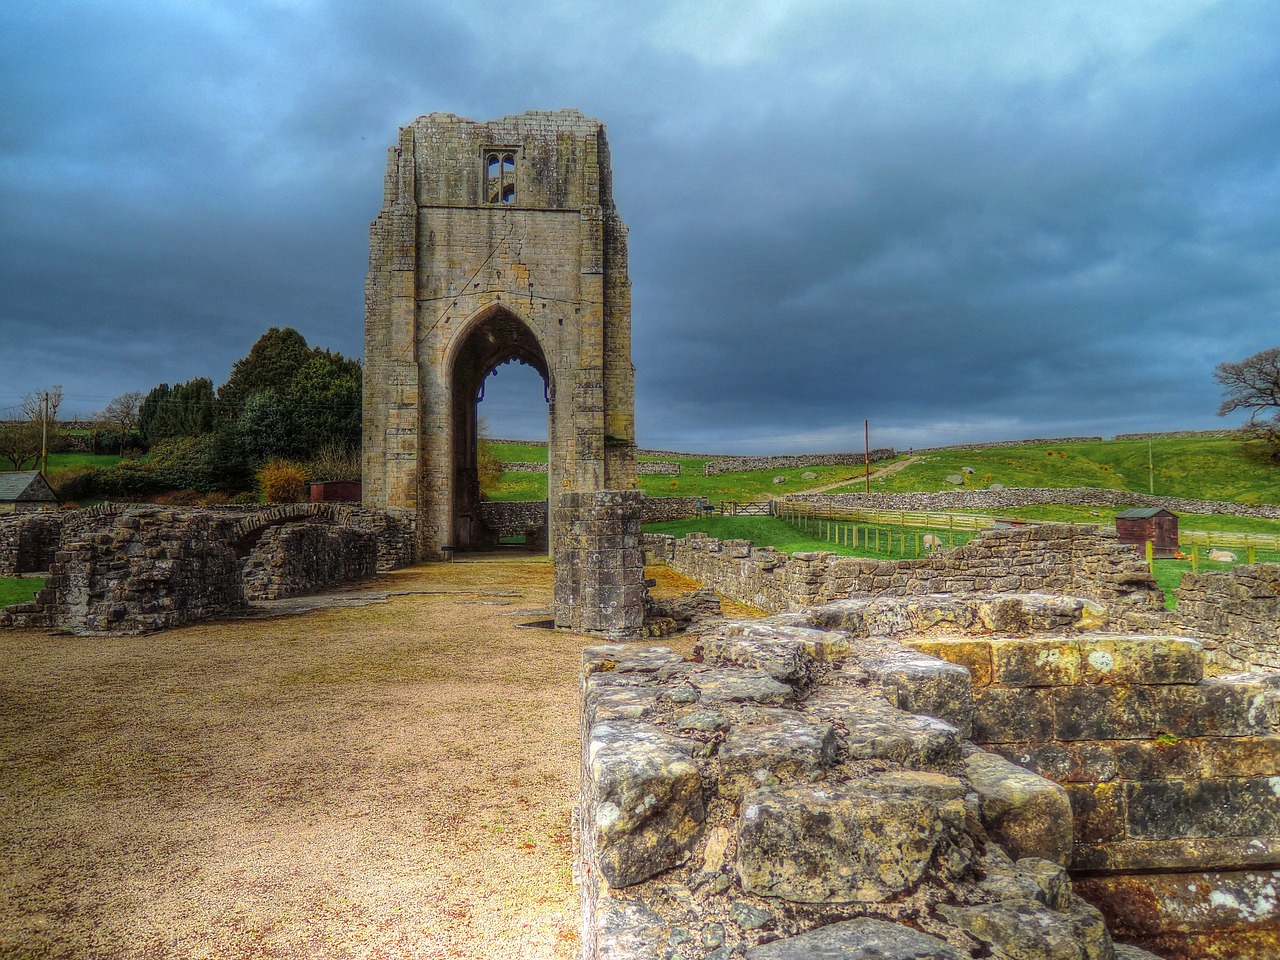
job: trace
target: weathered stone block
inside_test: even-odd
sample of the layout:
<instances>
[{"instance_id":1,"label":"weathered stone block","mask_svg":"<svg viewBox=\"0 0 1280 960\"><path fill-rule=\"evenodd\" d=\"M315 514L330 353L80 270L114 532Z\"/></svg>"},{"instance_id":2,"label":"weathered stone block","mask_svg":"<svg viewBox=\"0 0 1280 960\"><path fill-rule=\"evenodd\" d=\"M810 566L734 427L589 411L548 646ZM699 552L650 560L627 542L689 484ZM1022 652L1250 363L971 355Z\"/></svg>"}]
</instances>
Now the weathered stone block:
<instances>
[{"instance_id":1,"label":"weathered stone block","mask_svg":"<svg viewBox=\"0 0 1280 960\"><path fill-rule=\"evenodd\" d=\"M906 926L869 918L860 918L828 925L800 935L779 940L746 950L746 960L963 960L963 955L944 941Z\"/></svg>"},{"instance_id":2,"label":"weathered stone block","mask_svg":"<svg viewBox=\"0 0 1280 960\"><path fill-rule=\"evenodd\" d=\"M878 902L913 888L927 872L931 859L957 844L963 832L964 812L961 800L938 802L904 793L875 793L854 784L822 785L761 789L745 795L738 827L737 869L745 891L802 903L845 902Z\"/></svg>"},{"instance_id":3,"label":"weathered stone block","mask_svg":"<svg viewBox=\"0 0 1280 960\"><path fill-rule=\"evenodd\" d=\"M1068 914L1052 910L1034 899L1000 901L994 904L970 907L941 907L939 911L953 923L999 951L998 955L1014 960L1113 960L1114 954L1110 936L1101 913L1086 904L1076 903Z\"/></svg>"},{"instance_id":4,"label":"weathered stone block","mask_svg":"<svg viewBox=\"0 0 1280 960\"><path fill-rule=\"evenodd\" d=\"M736 800L749 790L786 783L810 782L822 778L826 769L835 761L837 750L835 734L831 725L823 723L807 723L793 711L758 709L730 730L717 755L720 767L720 795Z\"/></svg>"},{"instance_id":5,"label":"weathered stone block","mask_svg":"<svg viewBox=\"0 0 1280 960\"><path fill-rule=\"evenodd\" d=\"M705 815L701 775L675 739L655 728L635 723L599 723L590 730L586 761L590 776L584 814L589 820L593 846L603 876L612 886L621 887L636 883L688 860Z\"/></svg>"},{"instance_id":6,"label":"weathered stone block","mask_svg":"<svg viewBox=\"0 0 1280 960\"><path fill-rule=\"evenodd\" d=\"M1073 810L1073 831L1075 844L1093 844L1126 839L1126 805L1124 785L1118 782L1089 784L1073 783L1064 785Z\"/></svg>"},{"instance_id":7,"label":"weathered stone block","mask_svg":"<svg viewBox=\"0 0 1280 960\"><path fill-rule=\"evenodd\" d=\"M1020 768L999 756L975 750L964 758L964 773L979 798L979 812L983 825L996 841L1002 845L1012 858L1035 857L1067 866L1071 863L1073 837L1071 804L1063 787Z\"/></svg>"},{"instance_id":8,"label":"weathered stone block","mask_svg":"<svg viewBox=\"0 0 1280 960\"><path fill-rule=\"evenodd\" d=\"M987 749L1032 772L1060 783L1086 783L1109 782L1117 777L1116 748L1111 743L1088 741L1060 743L1000 744L989 745Z\"/></svg>"},{"instance_id":9,"label":"weathered stone block","mask_svg":"<svg viewBox=\"0 0 1280 960\"><path fill-rule=\"evenodd\" d=\"M893 644L893 649L885 649L873 655L858 657L858 665L879 686L890 703L907 712L935 717L953 725L966 737L972 735L974 720L973 685L968 670L963 667L913 650L903 645Z\"/></svg>"},{"instance_id":10,"label":"weathered stone block","mask_svg":"<svg viewBox=\"0 0 1280 960\"><path fill-rule=\"evenodd\" d=\"M1280 777L1144 781L1126 783L1127 835L1132 839L1158 840L1207 837L1247 837L1280 835Z\"/></svg>"},{"instance_id":11,"label":"weathered stone block","mask_svg":"<svg viewBox=\"0 0 1280 960\"><path fill-rule=\"evenodd\" d=\"M1055 734L1055 719L1054 700L1050 691L1042 689L1009 689L997 687L987 687L974 691L975 720L972 739L979 744L1041 742L1053 739Z\"/></svg>"},{"instance_id":12,"label":"weathered stone block","mask_svg":"<svg viewBox=\"0 0 1280 960\"><path fill-rule=\"evenodd\" d=\"M731 667L701 667L689 670L685 681L697 692L699 700L709 704L736 702L752 703L764 705L779 705L792 701L796 692L789 686L774 679L766 671Z\"/></svg>"},{"instance_id":13,"label":"weathered stone block","mask_svg":"<svg viewBox=\"0 0 1280 960\"><path fill-rule=\"evenodd\" d=\"M920 652L963 667L969 670L973 687L985 687L993 682L993 672L990 640L983 639L930 637L925 639L904 638L903 643Z\"/></svg>"},{"instance_id":14,"label":"weathered stone block","mask_svg":"<svg viewBox=\"0 0 1280 960\"><path fill-rule=\"evenodd\" d=\"M1189 639L1164 636L1106 634L1080 637L1081 681L1088 683L1163 684L1195 684L1204 677L1204 652L1201 643Z\"/></svg>"},{"instance_id":15,"label":"weathered stone block","mask_svg":"<svg viewBox=\"0 0 1280 960\"><path fill-rule=\"evenodd\" d=\"M1080 681L1080 647L1075 639L1056 637L1036 638L998 639L992 641L992 651L994 682L1005 687L1053 687L1073 685Z\"/></svg>"},{"instance_id":16,"label":"weathered stone block","mask_svg":"<svg viewBox=\"0 0 1280 960\"><path fill-rule=\"evenodd\" d=\"M961 737L957 728L941 720L906 713L893 707L876 694L865 689L842 687L822 687L803 704L805 715L834 724L843 754L851 759L888 759L913 769L951 770L959 762Z\"/></svg>"}]
</instances>

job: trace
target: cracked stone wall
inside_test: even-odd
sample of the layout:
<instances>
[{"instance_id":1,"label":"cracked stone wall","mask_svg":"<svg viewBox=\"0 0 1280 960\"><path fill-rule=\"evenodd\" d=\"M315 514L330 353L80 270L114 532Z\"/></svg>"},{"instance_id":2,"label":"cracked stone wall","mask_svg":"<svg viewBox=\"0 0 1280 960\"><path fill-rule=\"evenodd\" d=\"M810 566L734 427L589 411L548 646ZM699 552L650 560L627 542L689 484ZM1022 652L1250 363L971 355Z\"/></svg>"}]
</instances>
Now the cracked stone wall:
<instances>
[{"instance_id":1,"label":"cracked stone wall","mask_svg":"<svg viewBox=\"0 0 1280 960\"><path fill-rule=\"evenodd\" d=\"M1119 544L1115 537L1091 527L1045 524L1031 527L984 531L964 546L920 558L894 561L839 556L824 552L803 552L790 555L746 541L722 541L695 533L679 539L663 535L646 535L645 546L651 562L663 563L729 597L772 612L794 610L857 595L909 596L936 593L968 593L989 591L1062 593L1105 602L1118 619L1130 614L1157 614L1163 610L1163 596L1142 557L1132 547Z\"/></svg>"},{"instance_id":2,"label":"cracked stone wall","mask_svg":"<svg viewBox=\"0 0 1280 960\"><path fill-rule=\"evenodd\" d=\"M1262 788L1279 774L1275 675L1204 679L1201 651L1191 638L1106 634L1107 612L1096 602L1073 597L992 595L857 598L763 620L725 624L702 637L691 659L659 647L601 646L584 652L580 832L585 958L784 960L819 956L877 958L1134 958L1154 955L1112 942L1112 934L1178 960L1277 956L1276 877L1261 860L1274 861L1275 807ZM1096 787L1125 805L1100 809Z\"/></svg>"}]
</instances>

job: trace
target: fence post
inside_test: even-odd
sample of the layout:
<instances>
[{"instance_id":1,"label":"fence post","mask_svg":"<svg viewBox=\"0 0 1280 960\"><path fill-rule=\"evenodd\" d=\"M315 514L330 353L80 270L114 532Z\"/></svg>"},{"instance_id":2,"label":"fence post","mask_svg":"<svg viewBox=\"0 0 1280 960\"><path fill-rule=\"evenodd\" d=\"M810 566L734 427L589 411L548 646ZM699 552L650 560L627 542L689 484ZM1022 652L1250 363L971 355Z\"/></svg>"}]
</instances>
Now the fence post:
<instances>
[{"instance_id":1,"label":"fence post","mask_svg":"<svg viewBox=\"0 0 1280 960\"><path fill-rule=\"evenodd\" d=\"M1146 557L1149 569L1154 573L1154 549L1152 540L1147 540L1145 544L1146 550Z\"/></svg>"}]
</instances>

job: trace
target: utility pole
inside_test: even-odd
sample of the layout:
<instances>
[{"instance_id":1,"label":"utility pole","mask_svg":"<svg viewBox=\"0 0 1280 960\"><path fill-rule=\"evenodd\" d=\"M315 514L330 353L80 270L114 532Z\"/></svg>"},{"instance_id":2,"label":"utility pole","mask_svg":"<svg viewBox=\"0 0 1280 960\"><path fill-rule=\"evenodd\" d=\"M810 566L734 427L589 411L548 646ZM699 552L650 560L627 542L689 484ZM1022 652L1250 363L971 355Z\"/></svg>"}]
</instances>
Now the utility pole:
<instances>
[{"instance_id":1,"label":"utility pole","mask_svg":"<svg viewBox=\"0 0 1280 960\"><path fill-rule=\"evenodd\" d=\"M1148 461L1149 483L1149 491L1152 496L1154 493L1154 471L1152 447L1152 438L1148 437Z\"/></svg>"},{"instance_id":2,"label":"utility pole","mask_svg":"<svg viewBox=\"0 0 1280 960\"><path fill-rule=\"evenodd\" d=\"M865 473L865 492L869 494L870 490L869 449L869 419L864 419L864 451Z\"/></svg>"},{"instance_id":3,"label":"utility pole","mask_svg":"<svg viewBox=\"0 0 1280 960\"><path fill-rule=\"evenodd\" d=\"M48 455L47 444L49 395L47 390L42 393L42 404L41 408L42 412L42 472L47 478L48 472Z\"/></svg>"}]
</instances>

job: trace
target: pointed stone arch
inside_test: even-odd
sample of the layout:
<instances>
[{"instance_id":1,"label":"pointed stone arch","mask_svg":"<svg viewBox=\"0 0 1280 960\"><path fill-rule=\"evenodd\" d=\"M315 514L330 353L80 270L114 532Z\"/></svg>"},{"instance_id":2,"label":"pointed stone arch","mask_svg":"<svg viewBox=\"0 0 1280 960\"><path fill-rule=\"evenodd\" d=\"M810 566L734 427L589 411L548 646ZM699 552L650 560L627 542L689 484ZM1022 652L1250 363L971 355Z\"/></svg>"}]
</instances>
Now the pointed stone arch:
<instances>
[{"instance_id":1,"label":"pointed stone arch","mask_svg":"<svg viewBox=\"0 0 1280 960\"><path fill-rule=\"evenodd\" d=\"M563 494L634 488L634 375L630 357L630 283L627 272L627 231L613 204L608 145L602 124L573 110L528 113L480 124L449 114L430 114L406 126L389 152L383 207L371 228L370 268L366 283L363 485L366 505L408 512L416 522L419 557L430 558L477 540L474 519L475 492L468 470L474 470L475 394L488 371L508 359L534 364L547 384L550 501Z\"/></svg>"},{"instance_id":2,"label":"pointed stone arch","mask_svg":"<svg viewBox=\"0 0 1280 960\"><path fill-rule=\"evenodd\" d=\"M449 393L451 460L454 469L452 507L449 525L453 545L460 549L496 546L497 533L487 530L479 511L480 495L477 456L479 447L478 408L487 378L505 363L517 361L532 367L542 376L548 406L548 438L555 433L552 378L545 352L529 321L511 307L496 301L483 307L461 325L445 358L446 375L452 386ZM548 487L559 480L559 464L549 464Z\"/></svg>"}]
</instances>

